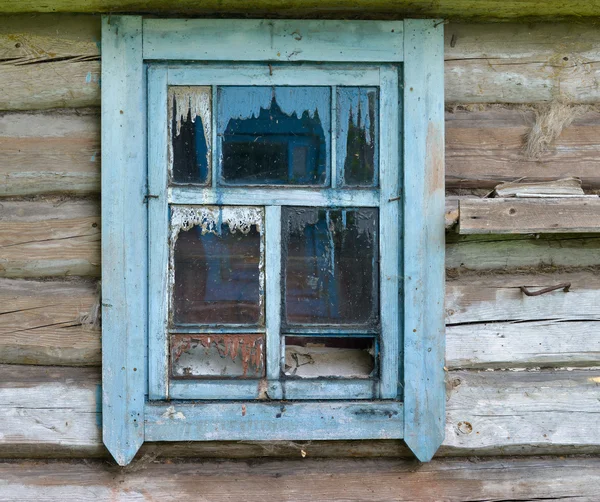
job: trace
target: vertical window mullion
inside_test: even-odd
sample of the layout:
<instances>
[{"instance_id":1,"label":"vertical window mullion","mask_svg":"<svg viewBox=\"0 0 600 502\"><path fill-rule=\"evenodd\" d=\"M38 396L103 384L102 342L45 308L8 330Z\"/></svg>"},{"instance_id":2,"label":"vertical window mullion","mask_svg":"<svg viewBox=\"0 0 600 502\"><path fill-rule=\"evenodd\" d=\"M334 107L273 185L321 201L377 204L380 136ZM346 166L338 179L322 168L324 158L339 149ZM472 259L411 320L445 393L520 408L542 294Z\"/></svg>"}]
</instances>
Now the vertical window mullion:
<instances>
[{"instance_id":1,"label":"vertical window mullion","mask_svg":"<svg viewBox=\"0 0 600 502\"><path fill-rule=\"evenodd\" d=\"M217 119L217 86L212 84L211 89L212 98L211 103L212 142L211 159L211 187L216 188L218 184L219 166L219 159L220 145L218 144Z\"/></svg>"},{"instance_id":2,"label":"vertical window mullion","mask_svg":"<svg viewBox=\"0 0 600 502\"><path fill-rule=\"evenodd\" d=\"M337 86L331 86L331 149L330 160L330 185L333 190L338 187L339 183L338 179L342 179L342 177L338 171L337 160Z\"/></svg>"},{"instance_id":3,"label":"vertical window mullion","mask_svg":"<svg viewBox=\"0 0 600 502\"><path fill-rule=\"evenodd\" d=\"M398 126L399 122L398 107L398 69L390 65L383 65L380 70L381 79L380 106L380 143L381 147L380 162L380 273L381 353L380 360L381 366L380 399L396 399L398 383L398 360L400 352L399 281L399 238L399 149Z\"/></svg>"},{"instance_id":4,"label":"vertical window mullion","mask_svg":"<svg viewBox=\"0 0 600 502\"><path fill-rule=\"evenodd\" d=\"M281 216L281 206L266 206L265 211L265 297L266 321L266 373L268 381L278 381L280 377L281 318L282 290L281 285L282 275ZM281 398L281 396L269 396L273 398Z\"/></svg>"},{"instance_id":5,"label":"vertical window mullion","mask_svg":"<svg viewBox=\"0 0 600 502\"><path fill-rule=\"evenodd\" d=\"M150 224L148 225L149 287L148 297L149 305L149 354L148 358L149 384L148 391L150 399L166 399L168 395L168 346L169 342L168 325L169 291L168 283L169 251L168 247L169 213L167 197L167 168L168 164L167 145L169 118L167 112L167 68L149 68L148 81L148 116L152 118L148 122L148 216Z\"/></svg>"}]
</instances>

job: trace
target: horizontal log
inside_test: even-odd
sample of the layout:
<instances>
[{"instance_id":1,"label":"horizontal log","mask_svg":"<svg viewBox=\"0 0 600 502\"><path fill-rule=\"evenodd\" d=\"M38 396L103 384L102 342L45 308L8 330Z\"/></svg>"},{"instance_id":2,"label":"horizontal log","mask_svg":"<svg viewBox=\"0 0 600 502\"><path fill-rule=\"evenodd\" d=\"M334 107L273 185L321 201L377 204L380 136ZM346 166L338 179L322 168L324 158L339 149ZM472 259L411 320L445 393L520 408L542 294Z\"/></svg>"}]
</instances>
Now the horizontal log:
<instances>
[{"instance_id":1,"label":"horizontal log","mask_svg":"<svg viewBox=\"0 0 600 502\"><path fill-rule=\"evenodd\" d=\"M491 501L546 500L595 500L600 479L600 460L596 458L513 458L509 459L481 459L475 462L467 459L437 459L427 464L417 465L411 460L377 459L315 460L307 459L285 460L211 462L135 462L129 469L120 469L100 461L74 462L29 462L0 464L0 499L7 501L61 500L67 502L78 500L114 501L134 498L141 501L160 500L197 500L200 488L203 499L217 502L242 499L247 502L290 499L311 502L315 500L344 501L381 501L386 500L420 502L435 500L454 502L481 500Z\"/></svg>"},{"instance_id":2,"label":"horizontal log","mask_svg":"<svg viewBox=\"0 0 600 502\"><path fill-rule=\"evenodd\" d=\"M596 453L600 452L600 430L597 426L600 415L600 403L597 398L600 370L577 370L571 371L513 372L475 372L457 371L449 373L446 438L439 455L471 455ZM88 368L68 368L24 367L0 366L0 414L1 420L0 457L67 457L106 456L101 444L99 374ZM227 457L227 442L219 443L223 448L215 448L215 444L199 442L183 447L179 445L148 445L154 453L168 454L170 447L178 446L178 455L208 456L212 453L222 457ZM398 441L379 441L376 448L365 444L366 451L376 455L389 454L391 449L399 456L407 453ZM265 445L263 456L278 455L290 450L290 445L271 443ZM327 451L329 442L309 442L304 450L311 456L320 456L320 449ZM232 449L235 456L243 456L243 450L256 452L256 444L248 445L233 442ZM360 446L348 449L352 455L362 450ZM344 446L336 443L336 451L339 455ZM298 455L298 448L293 448L294 457Z\"/></svg>"},{"instance_id":3,"label":"horizontal log","mask_svg":"<svg viewBox=\"0 0 600 502\"><path fill-rule=\"evenodd\" d=\"M79 281L56 281L46 282L22 280L0 279L0 363L46 365L99 365L101 361L100 332L94 322L97 315L99 298L97 285L93 282Z\"/></svg>"},{"instance_id":4,"label":"horizontal log","mask_svg":"<svg viewBox=\"0 0 600 502\"><path fill-rule=\"evenodd\" d=\"M466 368L511 368L541 366L600 366L600 311L598 299L600 276L592 272L559 272L542 274L461 275L446 282L446 365L449 369ZM73 365L77 366L100 365L100 333L82 324L84 318L94 313L98 296L95 283L83 281L41 281L0 279L0 364ZM524 285L534 290L554 285L561 282L571 282L570 293L557 291L538 297L526 297L518 288Z\"/></svg>"},{"instance_id":5,"label":"horizontal log","mask_svg":"<svg viewBox=\"0 0 600 502\"><path fill-rule=\"evenodd\" d=\"M600 71L600 38L594 24L497 24L451 23L446 29L445 52L446 63L445 80L446 101L450 103L536 103L560 99L576 103L594 103L600 101L600 89L596 84ZM71 16L44 15L38 17L12 16L0 23L0 59L4 60L0 68L0 86L4 91L0 97L0 110L30 110L63 107L100 106L99 75L99 16ZM302 6L277 5L276 14L310 16L311 5L303 2ZM398 7L397 3L387 12L387 17L403 17L407 11ZM107 6L111 3L101 0L101 5L86 12L117 11ZM55 0L70 4L71 12L79 10L79 0ZM135 2L137 12L146 7L152 12L159 10L148 6L154 2L145 2L143 6ZM356 7L356 0L350 8L366 14L370 9ZM173 8L183 13L191 7L182 0L181 9ZM9 2L17 8L34 0L26 2ZM319 3L320 14L325 15L326 7ZM379 17L371 4L371 17ZM4 6L0 0L0 13Z\"/></svg>"},{"instance_id":6,"label":"horizontal log","mask_svg":"<svg viewBox=\"0 0 600 502\"><path fill-rule=\"evenodd\" d=\"M368 0L291 0L284 3L267 0L260 0L249 3L238 0L206 0L200 4L193 0L146 0L142 3L138 0L50 0L43 3L35 0L22 0L17 3L12 3L8 0L0 0L0 13L39 12L133 12L199 14L270 16L308 17L337 15L367 17L375 16L464 18L493 19L550 19L596 17L600 15L600 7L594 2L571 2L567 4L559 0L548 0L542 4L533 0L439 0L433 3L428 0L387 0L375 2Z\"/></svg>"},{"instance_id":7,"label":"horizontal log","mask_svg":"<svg viewBox=\"0 0 600 502\"><path fill-rule=\"evenodd\" d=\"M482 199L464 199L460 201L460 217L458 229L460 234L512 234L535 233L588 233L600 231L600 197L594 198L534 198L504 198Z\"/></svg>"},{"instance_id":8,"label":"horizontal log","mask_svg":"<svg viewBox=\"0 0 600 502\"><path fill-rule=\"evenodd\" d=\"M5 201L1 203L0 224L0 277L92 276L98 276L100 271L100 223L98 202L89 200L75 201Z\"/></svg>"},{"instance_id":9,"label":"horizontal log","mask_svg":"<svg viewBox=\"0 0 600 502\"><path fill-rule=\"evenodd\" d=\"M457 110L446 114L446 188L493 188L501 182L508 182L523 178L529 181L549 181L574 176L581 179L586 189L600 187L600 112L590 111L579 116L567 127L538 161L525 158L523 149L525 136L533 125L535 119L533 110L495 106L488 106L478 110Z\"/></svg>"},{"instance_id":10,"label":"horizontal log","mask_svg":"<svg viewBox=\"0 0 600 502\"><path fill-rule=\"evenodd\" d=\"M498 183L524 177L529 181L547 181L569 176L581 177L585 189L594 189L600 186L600 113L592 111L581 116L565 129L554 145L542 157L540 161L527 160L523 152L523 138L533 123L533 111L490 106L477 111L458 110L446 113L446 187L452 189L494 188ZM100 188L100 117L94 110L74 111L61 110L36 114L8 113L0 116L0 174L6 181L0 188L0 195L15 196L48 193L69 193L82 194L97 193Z\"/></svg>"},{"instance_id":11,"label":"horizontal log","mask_svg":"<svg viewBox=\"0 0 600 502\"><path fill-rule=\"evenodd\" d=\"M446 281L446 364L448 368L513 368L539 366L596 366L600 364L600 305L598 292L600 288L600 275L591 271L542 273L541 274L463 275ZM524 286L534 291L561 283L571 283L571 290L567 293L560 290L535 297L528 297L521 292L520 287Z\"/></svg>"},{"instance_id":12,"label":"horizontal log","mask_svg":"<svg viewBox=\"0 0 600 502\"><path fill-rule=\"evenodd\" d=\"M0 190L0 196L18 196L60 192L82 195L100 192L100 121L96 111L78 112L59 111L51 113L9 113L0 115L0 176L3 180Z\"/></svg>"},{"instance_id":13,"label":"horizontal log","mask_svg":"<svg viewBox=\"0 0 600 502\"><path fill-rule=\"evenodd\" d=\"M446 267L450 269L491 270L509 270L526 267L543 267L547 266L564 267L586 267L600 265L600 236L596 234L581 234L577 235L563 234L496 235L458 235L450 233L446 235Z\"/></svg>"}]
</instances>

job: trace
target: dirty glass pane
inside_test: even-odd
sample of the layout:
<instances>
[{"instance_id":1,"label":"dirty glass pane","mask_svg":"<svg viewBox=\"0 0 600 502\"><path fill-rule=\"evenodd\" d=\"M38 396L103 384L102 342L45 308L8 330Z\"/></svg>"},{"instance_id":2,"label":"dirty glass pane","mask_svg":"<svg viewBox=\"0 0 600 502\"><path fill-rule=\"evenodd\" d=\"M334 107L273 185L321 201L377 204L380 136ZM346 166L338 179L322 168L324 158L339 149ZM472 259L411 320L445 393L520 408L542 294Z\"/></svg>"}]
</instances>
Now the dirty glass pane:
<instances>
[{"instance_id":1,"label":"dirty glass pane","mask_svg":"<svg viewBox=\"0 0 600 502\"><path fill-rule=\"evenodd\" d=\"M172 376L176 378L195 377L216 377L259 378L264 376L264 349L265 345L263 335L254 334L212 334L208 335L172 335L171 340L171 362Z\"/></svg>"},{"instance_id":2,"label":"dirty glass pane","mask_svg":"<svg viewBox=\"0 0 600 502\"><path fill-rule=\"evenodd\" d=\"M178 86L170 87L168 92L169 128L171 168L171 182L178 183L207 184L210 178L212 125L211 120L211 88L206 86Z\"/></svg>"},{"instance_id":3,"label":"dirty glass pane","mask_svg":"<svg viewBox=\"0 0 600 502\"><path fill-rule=\"evenodd\" d=\"M379 106L378 89L374 87L337 87L337 161L339 165L339 171L343 173L342 179L345 186L372 186L376 184L378 165Z\"/></svg>"},{"instance_id":4,"label":"dirty glass pane","mask_svg":"<svg viewBox=\"0 0 600 502\"><path fill-rule=\"evenodd\" d=\"M330 114L331 90L327 87L219 87L218 92L218 133L221 143L221 178L224 184L242 185L282 184L299 185L321 185L325 183L330 154L331 119Z\"/></svg>"},{"instance_id":5,"label":"dirty glass pane","mask_svg":"<svg viewBox=\"0 0 600 502\"><path fill-rule=\"evenodd\" d=\"M375 368L375 339L371 337L306 337L286 336L285 341L285 359L284 374L289 377L308 378L330 377L349 378L369 378Z\"/></svg>"},{"instance_id":6,"label":"dirty glass pane","mask_svg":"<svg viewBox=\"0 0 600 502\"><path fill-rule=\"evenodd\" d=\"M342 209L288 207L283 209L282 237L285 251L283 259L285 270L284 293L287 324L377 324L378 311L378 210L372 208Z\"/></svg>"},{"instance_id":7,"label":"dirty glass pane","mask_svg":"<svg viewBox=\"0 0 600 502\"><path fill-rule=\"evenodd\" d=\"M171 242L175 244L172 265L174 272L173 299L173 323L178 324L262 324L263 264L262 256L263 250L262 240L263 216L260 208L219 208L207 206L181 207L172 207L172 233Z\"/></svg>"}]
</instances>

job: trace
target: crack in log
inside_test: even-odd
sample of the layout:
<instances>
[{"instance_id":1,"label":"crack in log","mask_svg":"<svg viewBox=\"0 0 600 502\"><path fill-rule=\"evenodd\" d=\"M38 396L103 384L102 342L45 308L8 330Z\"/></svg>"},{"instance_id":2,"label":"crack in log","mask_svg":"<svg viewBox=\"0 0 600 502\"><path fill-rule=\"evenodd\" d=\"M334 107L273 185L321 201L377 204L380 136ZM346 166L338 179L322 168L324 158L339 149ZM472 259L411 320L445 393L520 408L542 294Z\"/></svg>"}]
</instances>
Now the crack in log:
<instances>
[{"instance_id":1,"label":"crack in log","mask_svg":"<svg viewBox=\"0 0 600 502\"><path fill-rule=\"evenodd\" d=\"M99 236L99 232L95 232L91 234L84 234L69 236L58 238L53 238L37 240L19 242L2 246L0 248L1 249L22 245L38 243L46 242L59 241L78 238L82 237L95 236Z\"/></svg>"}]
</instances>

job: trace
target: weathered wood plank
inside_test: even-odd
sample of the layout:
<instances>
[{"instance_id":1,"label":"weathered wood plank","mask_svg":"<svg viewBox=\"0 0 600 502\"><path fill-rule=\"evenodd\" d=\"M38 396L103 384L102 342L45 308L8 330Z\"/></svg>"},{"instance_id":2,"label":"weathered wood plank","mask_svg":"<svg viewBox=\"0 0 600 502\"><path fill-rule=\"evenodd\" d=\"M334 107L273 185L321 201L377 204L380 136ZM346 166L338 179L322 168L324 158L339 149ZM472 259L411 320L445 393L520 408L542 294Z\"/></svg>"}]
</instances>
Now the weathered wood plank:
<instances>
[{"instance_id":1,"label":"weathered wood plank","mask_svg":"<svg viewBox=\"0 0 600 502\"><path fill-rule=\"evenodd\" d=\"M63 111L30 114L22 113L8 113L0 115L0 191L0 196L15 196L62 192L81 195L100 192L100 125L99 116L95 110L87 110L82 113Z\"/></svg>"},{"instance_id":2,"label":"weathered wood plank","mask_svg":"<svg viewBox=\"0 0 600 502\"><path fill-rule=\"evenodd\" d=\"M600 370L575 370L568 371L512 372L508 371L486 372L453 371L448 376L446 438L439 455L467 455L600 453L600 403L597 398L600 379ZM106 454L101 444L99 375L97 371L83 368L0 366L0 457L29 457L102 456ZM185 445L148 445L149 451L166 453L176 451L178 455L189 455L226 457L230 445L235 457L257 452L256 444L220 443L220 449L213 443L198 442ZM359 454L363 450L370 455L407 455L398 441L378 442L378 448L361 442L333 445L337 454ZM296 446L269 443L264 445L263 455L290 453L299 455ZM307 442L305 447L311 456L320 456L320 449L327 450L331 446L318 442Z\"/></svg>"},{"instance_id":3,"label":"weathered wood plank","mask_svg":"<svg viewBox=\"0 0 600 502\"><path fill-rule=\"evenodd\" d=\"M76 281L48 282L0 279L0 363L48 365L100 365L100 332L97 326L85 324L93 321L92 316L97 315L99 297L96 284L92 282Z\"/></svg>"},{"instance_id":4,"label":"weathered wood plank","mask_svg":"<svg viewBox=\"0 0 600 502\"><path fill-rule=\"evenodd\" d=\"M577 236L565 234L541 234L493 236L489 235L477 235L463 236L450 233L446 235L446 267L450 269L459 268L474 270L510 270L515 268L552 266L561 267L580 267L595 266L600 264L600 237L596 234L581 234Z\"/></svg>"},{"instance_id":5,"label":"weathered wood plank","mask_svg":"<svg viewBox=\"0 0 600 502\"><path fill-rule=\"evenodd\" d=\"M487 106L480 110L468 111L464 109L446 113L446 187L451 188L493 188L499 183L524 178L528 181L548 181L573 176L581 178L584 188L594 188L600 186L600 112L590 111L576 118L571 125L565 128L555 143L539 160L528 160L523 152L524 138L534 122L534 113L531 109L511 108L499 106Z\"/></svg>"},{"instance_id":6,"label":"weathered wood plank","mask_svg":"<svg viewBox=\"0 0 600 502\"><path fill-rule=\"evenodd\" d=\"M5 501L61 500L67 502L78 500L123 501L133 499L142 501L159 500L197 500L200 482L203 499L212 501L239 500L262 502L266 499L306 501L322 500L339 501L407 501L416 502L436 500L451 502L483 500L595 500L600 479L600 460L596 458L529 458L467 460L463 459L437 459L428 464L416 465L413 461L386 459L364 460L270 460L252 463L239 461L219 462L135 462L129 470L122 470L98 461L87 462L7 463L0 465L0 496Z\"/></svg>"},{"instance_id":7,"label":"weathered wood plank","mask_svg":"<svg viewBox=\"0 0 600 502\"><path fill-rule=\"evenodd\" d=\"M476 199L472 198L460 200L460 207L459 234L512 234L535 233L588 233L600 231L600 198L571 199L549 198L538 199L522 198L508 198Z\"/></svg>"},{"instance_id":8,"label":"weathered wood plank","mask_svg":"<svg viewBox=\"0 0 600 502\"><path fill-rule=\"evenodd\" d=\"M34 277L57 276L98 276L100 271L100 228L99 205L96 201L86 200L63 201L3 201L0 207L0 277Z\"/></svg>"},{"instance_id":9,"label":"weathered wood plank","mask_svg":"<svg viewBox=\"0 0 600 502\"><path fill-rule=\"evenodd\" d=\"M439 0L433 3L428 0L413 0L379 1L374 3L369 0L291 0L284 3L270 0L260 0L249 3L241 0L207 0L199 4L194 0L147 0L143 2L136 0L53 0L42 3L36 0L22 0L17 3L6 0L0 0L0 13L33 12L83 12L87 13L104 12L135 12L197 14L249 14L253 16L266 16L271 15L291 17L329 16L343 12L345 16L378 17L383 15L398 17L428 17L494 19L551 19L593 17L600 15L600 8L595 2L583 1L574 1L567 4L559 0L548 0L542 4L534 0Z\"/></svg>"},{"instance_id":10,"label":"weathered wood plank","mask_svg":"<svg viewBox=\"0 0 600 502\"><path fill-rule=\"evenodd\" d=\"M600 276L593 272L567 272L541 274L463 275L446 282L446 334L447 340L446 363L448 368L512 368L538 366L595 366L600 364L600 305L599 299ZM523 286L536 290L561 283L571 282L570 292L557 291L536 297L526 297L518 287Z\"/></svg>"}]
</instances>

